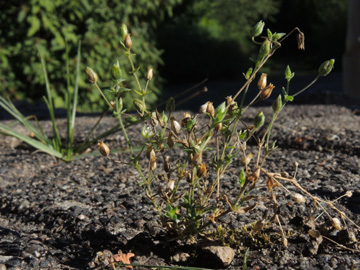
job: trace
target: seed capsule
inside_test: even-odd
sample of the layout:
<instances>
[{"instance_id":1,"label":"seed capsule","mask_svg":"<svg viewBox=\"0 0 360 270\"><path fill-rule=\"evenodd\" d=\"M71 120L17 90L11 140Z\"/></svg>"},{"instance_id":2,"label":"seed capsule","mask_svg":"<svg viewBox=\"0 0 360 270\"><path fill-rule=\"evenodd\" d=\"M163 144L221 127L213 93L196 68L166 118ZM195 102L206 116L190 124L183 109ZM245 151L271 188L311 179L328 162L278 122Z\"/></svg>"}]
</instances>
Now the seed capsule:
<instances>
[{"instance_id":1,"label":"seed capsule","mask_svg":"<svg viewBox=\"0 0 360 270\"><path fill-rule=\"evenodd\" d=\"M241 160L241 162L240 160L242 166L247 166L250 162L253 156L252 152L251 154L250 152L248 155L243 157Z\"/></svg>"},{"instance_id":2,"label":"seed capsule","mask_svg":"<svg viewBox=\"0 0 360 270\"><path fill-rule=\"evenodd\" d=\"M191 117L190 113L186 112L183 114L183 119L181 121L181 127L185 127L188 121Z\"/></svg>"},{"instance_id":3,"label":"seed capsule","mask_svg":"<svg viewBox=\"0 0 360 270\"><path fill-rule=\"evenodd\" d=\"M197 172L197 176L200 177L205 177L207 173L207 168L205 163L202 163L199 167Z\"/></svg>"},{"instance_id":4,"label":"seed capsule","mask_svg":"<svg viewBox=\"0 0 360 270\"><path fill-rule=\"evenodd\" d=\"M295 201L295 202L300 204L305 202L306 200L304 196L298 193L296 193L293 197Z\"/></svg>"},{"instance_id":5,"label":"seed capsule","mask_svg":"<svg viewBox=\"0 0 360 270\"><path fill-rule=\"evenodd\" d=\"M254 172L249 176L249 180L250 180L254 183L259 179L260 173L260 168L256 168Z\"/></svg>"},{"instance_id":6,"label":"seed capsule","mask_svg":"<svg viewBox=\"0 0 360 270\"><path fill-rule=\"evenodd\" d=\"M172 117L171 120L171 129L175 134L179 134L181 130L181 125L176 121L174 117Z\"/></svg>"},{"instance_id":7,"label":"seed capsule","mask_svg":"<svg viewBox=\"0 0 360 270\"><path fill-rule=\"evenodd\" d=\"M260 91L260 99L263 100L269 98L272 92L275 87L274 85L270 83L270 84Z\"/></svg>"},{"instance_id":8,"label":"seed capsule","mask_svg":"<svg viewBox=\"0 0 360 270\"><path fill-rule=\"evenodd\" d=\"M261 90L267 86L267 75L266 73L262 73L260 78L258 82L258 88Z\"/></svg>"},{"instance_id":9,"label":"seed capsule","mask_svg":"<svg viewBox=\"0 0 360 270\"><path fill-rule=\"evenodd\" d=\"M299 32L297 36L297 42L299 51L300 50L305 50L305 37L303 32Z\"/></svg>"},{"instance_id":10,"label":"seed capsule","mask_svg":"<svg viewBox=\"0 0 360 270\"><path fill-rule=\"evenodd\" d=\"M126 34L125 38L124 39L124 43L126 48L130 49L132 46L132 41L130 35L131 34Z\"/></svg>"},{"instance_id":11,"label":"seed capsule","mask_svg":"<svg viewBox=\"0 0 360 270\"><path fill-rule=\"evenodd\" d=\"M175 185L175 181L172 179L170 179L167 186L167 189L171 191L174 189Z\"/></svg>"},{"instance_id":12,"label":"seed capsule","mask_svg":"<svg viewBox=\"0 0 360 270\"><path fill-rule=\"evenodd\" d=\"M169 132L168 138L167 141L168 146L171 148L173 147L175 143L173 137L174 136L172 132Z\"/></svg>"},{"instance_id":13,"label":"seed capsule","mask_svg":"<svg viewBox=\"0 0 360 270\"><path fill-rule=\"evenodd\" d=\"M92 68L88 67L87 66L86 71L87 77L90 83L95 84L98 80L98 75L94 72Z\"/></svg>"},{"instance_id":14,"label":"seed capsule","mask_svg":"<svg viewBox=\"0 0 360 270\"><path fill-rule=\"evenodd\" d=\"M333 227L337 230L341 230L342 228L340 220L337 218L332 218L332 223Z\"/></svg>"},{"instance_id":15,"label":"seed capsule","mask_svg":"<svg viewBox=\"0 0 360 270\"><path fill-rule=\"evenodd\" d=\"M106 157L108 157L110 153L110 149L103 141L99 141L98 144L99 150L102 155Z\"/></svg>"},{"instance_id":16,"label":"seed capsule","mask_svg":"<svg viewBox=\"0 0 360 270\"><path fill-rule=\"evenodd\" d=\"M215 126L215 131L218 132L221 130L223 125L221 124L223 123L220 123Z\"/></svg>"},{"instance_id":17,"label":"seed capsule","mask_svg":"<svg viewBox=\"0 0 360 270\"><path fill-rule=\"evenodd\" d=\"M153 77L153 69L150 67L149 66L146 76L147 80L149 80L150 81Z\"/></svg>"}]
</instances>

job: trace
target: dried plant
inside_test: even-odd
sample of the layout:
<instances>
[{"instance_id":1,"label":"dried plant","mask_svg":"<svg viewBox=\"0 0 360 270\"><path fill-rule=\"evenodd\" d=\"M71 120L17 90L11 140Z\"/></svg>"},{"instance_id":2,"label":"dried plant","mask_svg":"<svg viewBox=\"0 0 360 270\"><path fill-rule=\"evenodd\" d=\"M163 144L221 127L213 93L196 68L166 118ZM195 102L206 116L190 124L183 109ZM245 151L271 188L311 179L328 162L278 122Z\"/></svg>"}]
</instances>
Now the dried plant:
<instances>
[{"instance_id":1,"label":"dried plant","mask_svg":"<svg viewBox=\"0 0 360 270\"><path fill-rule=\"evenodd\" d=\"M175 239L203 233L209 225L219 222L220 218L232 212L242 215L250 212L255 209L260 201L265 201L273 214L267 219L279 225L283 244L287 247L287 239L278 216L277 192L281 189L290 194L296 203L303 203L307 200L311 200L316 208L326 214L336 230L349 225L359 227L334 205L334 201L327 201L312 195L296 181L297 163L293 175L269 171L266 167L266 158L277 148L276 141L270 141L271 130L279 114L287 104L317 81L322 76L328 75L334 67L334 58L321 64L315 79L304 88L294 93L290 93L290 82L294 76L289 66L286 67L285 76L287 83L272 105L272 115L270 121L266 121L263 111L258 112L251 125L243 120L245 112L252 105L271 96L275 86L269 82L267 74L261 74L257 84L259 89L257 95L246 105L245 97L251 84L257 77L260 70L268 60L281 46L282 42L294 32L298 33L297 40L299 49L304 50L304 35L297 27L288 34L267 32L267 36L261 36L265 24L261 21L254 26L252 41L260 48L253 65L244 75L246 81L239 90L215 108L211 100L200 106L199 114L184 113L181 119L175 112L175 100L171 97L167 102L165 111L149 111L146 105L146 96L149 92L148 85L154 75L151 68L147 71L145 88L141 86L137 77L138 68L134 66L131 48L132 41L125 25L122 45L132 67L132 73L138 83L138 89L130 90L124 87L119 62L112 67L113 83L111 90L115 98L111 102L103 94L94 77L92 69L87 69L89 80L102 94L120 125L131 154L130 164L140 173L139 185L144 187L147 196L153 204L168 234ZM124 121L143 123L141 134L145 141L137 152L125 130ZM236 196L228 196L223 184L228 181L224 174L234 165L234 161L242 167L237 171L238 185L231 188L232 192L236 191ZM137 110L137 116L126 116L122 104L122 98L129 91L133 91L139 96L133 102ZM253 191L263 186L267 187L268 195L262 197ZM247 144L250 140L255 140L257 147L255 153L249 152ZM101 153L110 159L109 153L100 147ZM287 185L292 185L297 189L297 193L290 191ZM258 230L264 222L260 220ZM142 167L144 156L147 160ZM315 226L311 232L317 232ZM100 142L103 147L106 143Z\"/></svg>"}]
</instances>

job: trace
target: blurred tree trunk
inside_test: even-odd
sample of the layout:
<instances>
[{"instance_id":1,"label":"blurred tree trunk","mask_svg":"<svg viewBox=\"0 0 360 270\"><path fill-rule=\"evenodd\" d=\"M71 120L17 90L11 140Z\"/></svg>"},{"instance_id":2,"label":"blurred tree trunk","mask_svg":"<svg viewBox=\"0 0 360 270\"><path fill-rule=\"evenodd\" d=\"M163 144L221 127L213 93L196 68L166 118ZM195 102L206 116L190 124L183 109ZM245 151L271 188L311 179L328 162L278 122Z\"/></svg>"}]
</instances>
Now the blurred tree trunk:
<instances>
[{"instance_id":1,"label":"blurred tree trunk","mask_svg":"<svg viewBox=\"0 0 360 270\"><path fill-rule=\"evenodd\" d=\"M360 98L360 86L359 82L360 78L360 15L360 0L349 0L348 11L348 24L346 42L346 52L343 58L344 84L344 91L347 95Z\"/></svg>"}]
</instances>

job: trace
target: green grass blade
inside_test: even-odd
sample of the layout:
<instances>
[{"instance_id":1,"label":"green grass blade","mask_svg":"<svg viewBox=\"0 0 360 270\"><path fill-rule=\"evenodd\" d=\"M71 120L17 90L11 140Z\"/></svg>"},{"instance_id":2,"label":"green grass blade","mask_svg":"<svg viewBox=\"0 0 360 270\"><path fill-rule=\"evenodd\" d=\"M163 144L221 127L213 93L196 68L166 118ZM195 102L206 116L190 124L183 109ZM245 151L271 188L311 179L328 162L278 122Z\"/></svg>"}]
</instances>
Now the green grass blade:
<instances>
[{"instance_id":1,"label":"green grass blade","mask_svg":"<svg viewBox=\"0 0 360 270\"><path fill-rule=\"evenodd\" d=\"M60 148L61 148L61 140L59 132L56 124L55 117L53 102L53 99L47 74L45 62L44 57L43 57L39 48L38 46L38 51L39 53L43 71L46 88L47 94L47 101L46 103L48 108L52 124L52 125L54 136L57 139L55 140L58 145L55 147ZM46 100L46 98L44 96L45 102Z\"/></svg>"},{"instance_id":2,"label":"green grass blade","mask_svg":"<svg viewBox=\"0 0 360 270\"><path fill-rule=\"evenodd\" d=\"M62 158L64 156L59 152L57 151L49 145L46 145L39 141L31 138L27 136L13 130L5 125L1 124L0 125L0 131L6 135L8 135L16 138L28 144L41 151L56 157L58 158Z\"/></svg>"},{"instance_id":3,"label":"green grass blade","mask_svg":"<svg viewBox=\"0 0 360 270\"><path fill-rule=\"evenodd\" d=\"M75 126L76 111L78 100L78 93L79 81L80 71L81 53L81 43L79 40L78 47L77 56L76 75L74 88L73 99L72 112L70 130L71 130L71 134L73 137L73 133Z\"/></svg>"},{"instance_id":4,"label":"green grass blade","mask_svg":"<svg viewBox=\"0 0 360 270\"><path fill-rule=\"evenodd\" d=\"M3 108L16 119L26 128L31 132L41 141L45 144L51 144L51 142L47 136L42 132L40 131L33 125L31 123L24 115L22 115L20 111L18 111L11 101L6 99L2 97L0 97L0 106Z\"/></svg>"}]
</instances>

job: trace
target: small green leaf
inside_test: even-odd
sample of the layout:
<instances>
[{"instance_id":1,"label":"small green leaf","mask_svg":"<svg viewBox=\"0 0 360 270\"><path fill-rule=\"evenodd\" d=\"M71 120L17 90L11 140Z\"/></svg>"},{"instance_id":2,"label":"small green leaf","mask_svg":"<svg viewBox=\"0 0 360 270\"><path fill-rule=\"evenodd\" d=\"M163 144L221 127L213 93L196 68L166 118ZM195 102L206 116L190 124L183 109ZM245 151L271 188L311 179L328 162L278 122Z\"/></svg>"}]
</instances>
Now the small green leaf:
<instances>
[{"instance_id":1,"label":"small green leaf","mask_svg":"<svg viewBox=\"0 0 360 270\"><path fill-rule=\"evenodd\" d=\"M294 99L294 97L289 95L286 95L284 98L285 102L289 102L288 101L292 102Z\"/></svg>"},{"instance_id":2,"label":"small green leaf","mask_svg":"<svg viewBox=\"0 0 360 270\"><path fill-rule=\"evenodd\" d=\"M30 16L28 20L30 24L30 27L28 31L27 36L30 37L34 35L40 28L41 23L39 19L35 16Z\"/></svg>"},{"instance_id":3,"label":"small green leaf","mask_svg":"<svg viewBox=\"0 0 360 270\"><path fill-rule=\"evenodd\" d=\"M273 34L272 33L269 28L268 30L267 28L267 32L269 39L272 39Z\"/></svg>"},{"instance_id":4,"label":"small green leaf","mask_svg":"<svg viewBox=\"0 0 360 270\"><path fill-rule=\"evenodd\" d=\"M245 183L246 179L246 176L243 168L242 167L239 177L239 183L240 187L243 187Z\"/></svg>"}]
</instances>

